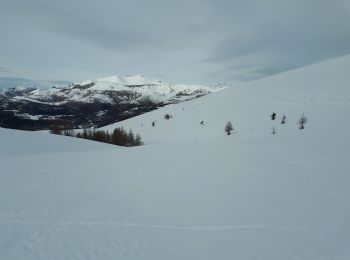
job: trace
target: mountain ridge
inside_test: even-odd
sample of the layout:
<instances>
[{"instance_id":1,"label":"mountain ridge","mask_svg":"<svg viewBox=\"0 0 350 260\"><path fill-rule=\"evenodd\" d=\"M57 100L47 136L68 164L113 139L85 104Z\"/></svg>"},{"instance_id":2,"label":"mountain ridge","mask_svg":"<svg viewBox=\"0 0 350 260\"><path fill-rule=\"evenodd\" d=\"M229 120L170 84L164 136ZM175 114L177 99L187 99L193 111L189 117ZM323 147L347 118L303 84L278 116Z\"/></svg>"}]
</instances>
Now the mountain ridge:
<instances>
[{"instance_id":1,"label":"mountain ridge","mask_svg":"<svg viewBox=\"0 0 350 260\"><path fill-rule=\"evenodd\" d=\"M66 128L77 128L103 126L113 122L122 120L170 104L186 101L206 95L224 89L222 86L212 87L200 85L171 84L157 80L149 79L140 75L126 77L118 76L112 76L93 80L89 80L64 86L56 86L46 89L31 87L15 87L4 91L0 91L0 126L4 127L31 130L39 130L48 129L53 125L60 125Z\"/></svg>"}]
</instances>

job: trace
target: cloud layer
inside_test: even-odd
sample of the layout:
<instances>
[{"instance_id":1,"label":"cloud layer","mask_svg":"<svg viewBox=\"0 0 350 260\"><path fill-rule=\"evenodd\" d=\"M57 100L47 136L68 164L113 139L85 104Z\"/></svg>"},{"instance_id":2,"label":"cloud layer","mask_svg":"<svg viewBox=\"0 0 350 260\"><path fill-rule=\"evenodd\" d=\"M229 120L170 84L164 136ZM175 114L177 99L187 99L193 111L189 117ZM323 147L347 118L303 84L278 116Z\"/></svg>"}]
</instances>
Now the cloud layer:
<instances>
[{"instance_id":1,"label":"cloud layer","mask_svg":"<svg viewBox=\"0 0 350 260\"><path fill-rule=\"evenodd\" d=\"M133 0L125 1L105 0L95 1L73 0L48 1L44 0L3 0L0 9L0 54L3 67L10 67L21 76L44 79L56 79L79 80L112 74L129 74L142 73L148 76L172 79L176 81L197 82L201 83L230 82L237 80L248 80L266 76L301 66L350 53L350 2L346 0L321 1L317 0L244 0L181 0L175 1L159 0L137 1ZM2 74L7 71L1 70Z\"/></svg>"}]
</instances>

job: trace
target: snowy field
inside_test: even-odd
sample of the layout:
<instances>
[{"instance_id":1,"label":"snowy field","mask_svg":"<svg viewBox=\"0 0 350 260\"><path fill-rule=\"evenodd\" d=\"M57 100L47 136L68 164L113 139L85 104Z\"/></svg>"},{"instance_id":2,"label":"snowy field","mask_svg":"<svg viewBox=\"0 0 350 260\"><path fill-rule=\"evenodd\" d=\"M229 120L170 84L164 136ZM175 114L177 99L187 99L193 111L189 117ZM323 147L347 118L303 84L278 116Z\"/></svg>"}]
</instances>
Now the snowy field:
<instances>
[{"instance_id":1,"label":"snowy field","mask_svg":"<svg viewBox=\"0 0 350 260\"><path fill-rule=\"evenodd\" d=\"M349 136L350 92L350 55L340 58L259 80L242 84L189 102L172 105L104 128L109 130L121 125L141 134L146 145L141 147L125 148L62 136L0 129L0 259L50 260L73 259L122 259L183 260L187 259L288 260L350 260L350 140ZM303 112L308 119L304 130L298 130L297 121ZM224 127L229 119L236 130L229 136L224 135ZM280 125L282 114L287 116L286 124ZM277 112L277 119L272 121L269 116L273 112ZM167 112L174 116L169 120L162 119ZM274 125L277 133L271 134ZM157 124L151 127L152 120Z\"/></svg>"}]
</instances>

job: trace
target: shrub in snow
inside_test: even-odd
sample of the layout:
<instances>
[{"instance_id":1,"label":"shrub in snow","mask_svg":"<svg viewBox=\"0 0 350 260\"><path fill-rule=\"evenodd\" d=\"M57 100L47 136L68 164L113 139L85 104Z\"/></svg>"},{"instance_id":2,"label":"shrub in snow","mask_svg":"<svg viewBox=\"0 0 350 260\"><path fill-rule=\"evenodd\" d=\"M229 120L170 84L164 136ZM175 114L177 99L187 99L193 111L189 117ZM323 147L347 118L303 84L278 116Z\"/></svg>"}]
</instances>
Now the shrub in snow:
<instances>
[{"instance_id":1,"label":"shrub in snow","mask_svg":"<svg viewBox=\"0 0 350 260\"><path fill-rule=\"evenodd\" d=\"M235 130L234 129L232 125L231 121L228 121L225 126L224 130L227 134L228 135L232 134L231 133L231 131Z\"/></svg>"}]
</instances>

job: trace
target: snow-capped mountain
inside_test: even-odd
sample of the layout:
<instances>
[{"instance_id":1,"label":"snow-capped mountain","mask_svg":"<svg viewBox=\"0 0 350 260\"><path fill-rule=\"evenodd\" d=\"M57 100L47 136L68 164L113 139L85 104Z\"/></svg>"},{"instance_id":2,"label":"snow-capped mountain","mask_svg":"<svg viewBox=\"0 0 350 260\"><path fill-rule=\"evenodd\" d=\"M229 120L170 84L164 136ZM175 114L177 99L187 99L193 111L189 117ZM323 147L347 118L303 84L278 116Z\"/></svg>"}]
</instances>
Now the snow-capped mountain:
<instances>
[{"instance_id":1,"label":"snow-capped mountain","mask_svg":"<svg viewBox=\"0 0 350 260\"><path fill-rule=\"evenodd\" d=\"M93 80L88 80L78 83L45 89L32 87L16 87L0 92L0 106L1 110L0 119L0 125L4 127L24 129L48 129L50 125L57 124L73 127L100 126L131 117L157 108L168 104L186 101L223 89L223 86L211 87L199 85L175 85L156 80L149 79L140 75L125 77L115 76L100 78Z\"/></svg>"}]
</instances>

